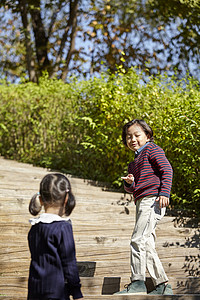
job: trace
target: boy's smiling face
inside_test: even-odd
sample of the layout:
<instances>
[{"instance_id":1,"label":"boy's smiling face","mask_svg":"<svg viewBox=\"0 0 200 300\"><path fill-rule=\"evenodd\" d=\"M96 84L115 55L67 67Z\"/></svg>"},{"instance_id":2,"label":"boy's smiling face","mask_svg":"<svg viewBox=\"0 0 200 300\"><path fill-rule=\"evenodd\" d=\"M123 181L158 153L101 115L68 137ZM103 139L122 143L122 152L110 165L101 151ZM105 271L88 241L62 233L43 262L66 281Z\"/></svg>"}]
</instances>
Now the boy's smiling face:
<instances>
[{"instance_id":1,"label":"boy's smiling face","mask_svg":"<svg viewBox=\"0 0 200 300\"><path fill-rule=\"evenodd\" d=\"M147 143L151 139L146 134L141 126L137 124L132 124L127 130L126 140L128 148L133 151L136 151Z\"/></svg>"}]
</instances>

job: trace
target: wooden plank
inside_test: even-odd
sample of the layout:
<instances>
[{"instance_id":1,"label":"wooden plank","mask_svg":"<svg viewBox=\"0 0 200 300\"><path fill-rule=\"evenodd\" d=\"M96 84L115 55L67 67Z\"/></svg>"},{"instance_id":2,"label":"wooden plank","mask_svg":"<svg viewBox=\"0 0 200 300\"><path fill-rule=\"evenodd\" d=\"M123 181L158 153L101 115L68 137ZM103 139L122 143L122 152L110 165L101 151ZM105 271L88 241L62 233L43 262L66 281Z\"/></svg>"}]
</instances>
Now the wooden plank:
<instances>
[{"instance_id":1,"label":"wooden plank","mask_svg":"<svg viewBox=\"0 0 200 300\"><path fill-rule=\"evenodd\" d=\"M89 295L91 296L87 296L87 300L136 300L134 299L141 300L148 300L146 299L153 300L159 300L161 299L159 295L157 296L147 295L149 296L136 295L138 296L131 295L127 296L117 295L98 295L98 299L96 295ZM185 295L176 295L170 296L162 295L162 300L198 300L200 299L200 295L191 295L187 294ZM22 296L18 296L14 295L16 296L0 296L0 300L27 300L27 297Z\"/></svg>"},{"instance_id":2,"label":"wooden plank","mask_svg":"<svg viewBox=\"0 0 200 300\"><path fill-rule=\"evenodd\" d=\"M80 261L97 261L96 273L101 275L128 274L130 271L129 262L129 258L130 254L129 251L117 250L114 248L107 248L102 251L102 248L98 249L95 246L88 254L88 249L89 248L85 247L85 251L77 249L77 259ZM176 251L166 255L165 251L162 256L160 255L161 260L165 270L169 274L182 276L189 276L193 275L195 276L199 276L199 255L196 249L188 249L187 255L177 255ZM30 261L30 254L28 250L28 244L24 246L21 242L19 245L11 246L6 245L0 249L1 273L5 273L14 269L19 269L19 263L23 266L28 268Z\"/></svg>"},{"instance_id":3,"label":"wooden plank","mask_svg":"<svg viewBox=\"0 0 200 300\"><path fill-rule=\"evenodd\" d=\"M85 296L94 295L110 295L123 289L126 282L120 277L113 277L81 277L82 291ZM194 290L195 292L200 294L200 278L174 278L170 277L171 281L170 280L174 294L178 295L181 294L194 294ZM1 294L4 293L8 295L13 295L18 294L27 293L27 277L17 277L19 278L13 277L1 278L0 286ZM153 286L149 277L146 281L147 291L149 292L152 290Z\"/></svg>"},{"instance_id":4,"label":"wooden plank","mask_svg":"<svg viewBox=\"0 0 200 300\"><path fill-rule=\"evenodd\" d=\"M134 296L136 295L130 295L126 296L120 295L103 295L99 296L98 295L98 300L136 300L134 299L141 300L148 300L146 299L153 300L161 300L159 299L166 300L198 300L200 299L200 295L190 295L186 294L188 295L177 295L169 296L164 295L160 296L160 295L155 296L151 295L144 296L140 295ZM90 295L92 296L87 296L87 300L97 300L97 297Z\"/></svg>"}]
</instances>

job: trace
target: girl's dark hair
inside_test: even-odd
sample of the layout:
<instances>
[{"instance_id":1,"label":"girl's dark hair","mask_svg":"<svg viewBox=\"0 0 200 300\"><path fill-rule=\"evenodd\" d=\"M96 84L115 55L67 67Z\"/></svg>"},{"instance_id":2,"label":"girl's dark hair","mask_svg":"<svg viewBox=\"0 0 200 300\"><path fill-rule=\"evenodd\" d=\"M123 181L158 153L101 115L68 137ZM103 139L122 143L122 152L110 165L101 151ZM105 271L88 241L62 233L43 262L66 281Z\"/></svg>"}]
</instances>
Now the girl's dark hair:
<instances>
[{"instance_id":1,"label":"girl's dark hair","mask_svg":"<svg viewBox=\"0 0 200 300\"><path fill-rule=\"evenodd\" d=\"M68 199L67 203L65 207L65 216L69 216L73 210L76 204L74 195L72 194L71 185L68 179L64 174L58 173L53 173L51 174L47 174L42 180L40 184L40 189L39 193L41 197L43 204L49 206L53 205L57 205L59 206L63 204L66 198L68 192ZM40 212L41 208L41 206L37 205L37 199L38 194L35 194L32 198L29 205L29 210L31 214L36 215Z\"/></svg>"},{"instance_id":2,"label":"girl's dark hair","mask_svg":"<svg viewBox=\"0 0 200 300\"><path fill-rule=\"evenodd\" d=\"M35 194L31 199L29 205L29 211L32 215L36 216L41 210L42 207L39 199L39 193Z\"/></svg>"},{"instance_id":3,"label":"girl's dark hair","mask_svg":"<svg viewBox=\"0 0 200 300\"><path fill-rule=\"evenodd\" d=\"M151 143L152 142L154 141L153 132L152 128L143 120L135 119L134 119L130 121L123 126L122 135L122 140L124 145L127 146L126 138L127 134L127 131L129 127L135 124L136 124L141 127L147 136L149 137Z\"/></svg>"}]
</instances>

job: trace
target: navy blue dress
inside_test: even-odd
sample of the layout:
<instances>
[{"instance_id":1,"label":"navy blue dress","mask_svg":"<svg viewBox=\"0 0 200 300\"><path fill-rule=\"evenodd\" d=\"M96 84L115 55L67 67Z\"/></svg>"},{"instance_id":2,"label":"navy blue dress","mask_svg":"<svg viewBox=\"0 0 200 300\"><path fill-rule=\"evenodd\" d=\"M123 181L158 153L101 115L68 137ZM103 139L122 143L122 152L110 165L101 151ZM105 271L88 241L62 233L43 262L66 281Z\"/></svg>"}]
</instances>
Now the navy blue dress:
<instances>
[{"instance_id":1,"label":"navy blue dress","mask_svg":"<svg viewBox=\"0 0 200 300\"><path fill-rule=\"evenodd\" d=\"M70 300L69 295L72 295L75 300L82 297L80 281L78 271L76 260L75 247L71 222L63 220L64 221L55 221L51 223L44 223L40 222L32 226L28 235L29 248L31 253L31 259L28 284L28 299L47 299Z\"/></svg>"}]
</instances>

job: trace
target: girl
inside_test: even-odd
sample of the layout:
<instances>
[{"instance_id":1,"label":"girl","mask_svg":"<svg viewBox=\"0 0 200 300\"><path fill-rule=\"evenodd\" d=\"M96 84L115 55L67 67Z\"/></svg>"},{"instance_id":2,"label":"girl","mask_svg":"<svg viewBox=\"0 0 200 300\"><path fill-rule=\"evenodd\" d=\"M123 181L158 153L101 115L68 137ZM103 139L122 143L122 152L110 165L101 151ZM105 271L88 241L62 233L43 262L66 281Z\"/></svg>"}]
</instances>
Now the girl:
<instances>
[{"instance_id":1,"label":"girl","mask_svg":"<svg viewBox=\"0 0 200 300\"><path fill-rule=\"evenodd\" d=\"M78 271L75 254L75 247L71 223L69 219L60 218L64 215L69 216L75 206L75 199L71 191L71 186L69 181L65 175L58 173L53 173L45 176L40 183L40 192L32 197L29 206L29 210L33 215L37 215L40 211L42 206L44 206L45 213L41 214L38 218L32 219L30 221L32 225L28 235L28 239L31 256L28 284L28 300L51 300L49 299L69 300L70 294L75 299L83 299Z\"/></svg>"},{"instance_id":2,"label":"girl","mask_svg":"<svg viewBox=\"0 0 200 300\"><path fill-rule=\"evenodd\" d=\"M124 187L126 191L133 194L136 206L136 221L135 226L131 240L131 283L127 285L125 289L117 294L146 294L147 292L145 281L146 267L156 288L149 294L157 294L172 295L173 293L166 274L160 261L155 248L155 228L159 220L164 216L166 207L169 205L169 200L172 182L172 177L173 173L172 168L162 149L153 142L153 132L150 126L147 125L145 121L136 119L124 124L122 135L123 144L136 153L134 161L129 164L128 169L128 175L124 178Z\"/></svg>"}]
</instances>

